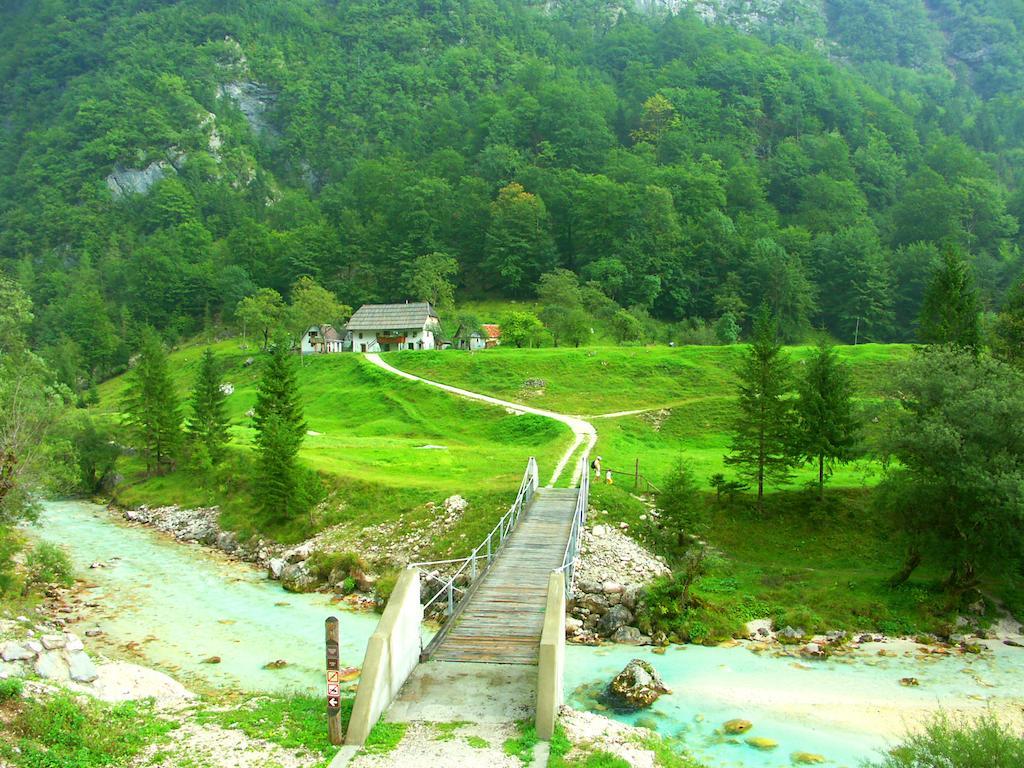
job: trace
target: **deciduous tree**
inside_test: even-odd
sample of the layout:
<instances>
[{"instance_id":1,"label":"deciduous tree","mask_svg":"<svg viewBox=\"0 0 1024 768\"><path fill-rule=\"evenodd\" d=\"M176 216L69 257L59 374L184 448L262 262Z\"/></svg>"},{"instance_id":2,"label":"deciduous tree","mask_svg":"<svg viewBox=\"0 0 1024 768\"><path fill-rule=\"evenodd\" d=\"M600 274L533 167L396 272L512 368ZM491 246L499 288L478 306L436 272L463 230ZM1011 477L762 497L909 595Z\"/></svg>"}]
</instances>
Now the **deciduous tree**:
<instances>
[{"instance_id":1,"label":"deciduous tree","mask_svg":"<svg viewBox=\"0 0 1024 768\"><path fill-rule=\"evenodd\" d=\"M1024 375L1009 365L960 347L948 345L922 348L906 366L895 382L901 410L885 434L885 452L896 460L879 489L879 500L895 518L907 541L907 563L893 582L904 582L922 561L930 559L948 569L946 586L954 597L977 585L984 572L998 572L1024 555Z\"/></svg>"},{"instance_id":2,"label":"deciduous tree","mask_svg":"<svg viewBox=\"0 0 1024 768\"><path fill-rule=\"evenodd\" d=\"M272 332L281 322L284 316L285 306L281 295L276 291L270 288L261 288L256 293L241 300L235 310L235 316L246 325L259 330L262 334L263 340L262 349L267 349Z\"/></svg>"},{"instance_id":3,"label":"deciduous tree","mask_svg":"<svg viewBox=\"0 0 1024 768\"><path fill-rule=\"evenodd\" d=\"M429 302L437 309L451 309L454 305L454 279L459 270L458 262L446 253L434 252L419 256L413 260L406 274L406 283L411 296L417 300Z\"/></svg>"}]
</instances>

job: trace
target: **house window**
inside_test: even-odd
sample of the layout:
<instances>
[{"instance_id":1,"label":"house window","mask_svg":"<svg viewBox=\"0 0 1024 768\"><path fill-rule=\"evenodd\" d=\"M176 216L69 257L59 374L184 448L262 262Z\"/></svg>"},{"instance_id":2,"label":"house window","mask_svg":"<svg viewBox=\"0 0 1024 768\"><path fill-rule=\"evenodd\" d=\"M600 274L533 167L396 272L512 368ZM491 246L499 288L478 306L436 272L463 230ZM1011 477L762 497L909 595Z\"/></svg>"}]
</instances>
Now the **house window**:
<instances>
[{"instance_id":1,"label":"house window","mask_svg":"<svg viewBox=\"0 0 1024 768\"><path fill-rule=\"evenodd\" d=\"M409 342L408 345L408 349L410 350L414 350L415 348L415 343L411 342Z\"/></svg>"},{"instance_id":2,"label":"house window","mask_svg":"<svg viewBox=\"0 0 1024 768\"><path fill-rule=\"evenodd\" d=\"M360 340L363 339L363 334L360 332L358 335L358 337Z\"/></svg>"}]
</instances>

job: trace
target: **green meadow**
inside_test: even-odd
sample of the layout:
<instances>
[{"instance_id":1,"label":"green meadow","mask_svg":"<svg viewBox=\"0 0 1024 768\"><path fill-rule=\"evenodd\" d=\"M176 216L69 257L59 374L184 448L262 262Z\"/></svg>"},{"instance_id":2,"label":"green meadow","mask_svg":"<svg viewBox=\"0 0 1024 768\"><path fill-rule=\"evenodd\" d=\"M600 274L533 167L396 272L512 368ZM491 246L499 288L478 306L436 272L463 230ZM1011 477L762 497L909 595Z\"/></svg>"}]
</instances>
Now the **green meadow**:
<instances>
[{"instance_id":1,"label":"green meadow","mask_svg":"<svg viewBox=\"0 0 1024 768\"><path fill-rule=\"evenodd\" d=\"M638 459L641 473L657 487L680 461L686 462L703 484L715 472L729 473L722 460L729 447L731 425L735 415L736 373L745 350L744 345L724 346L519 349L502 348L469 354L455 351L392 353L386 358L397 367L425 377L521 403L591 418L599 434L597 450L607 468L633 473ZM865 424L864 437L868 445L879 423L876 413L885 407L891 375L896 365L911 353L908 345L870 345L838 347L839 356L850 366ZM877 481L878 463L868 459L837 468L831 482L837 487L857 487ZM812 347L787 348L796 376ZM811 481L816 473L810 468L794 472L793 486ZM643 412L627 415L612 415L632 411Z\"/></svg>"},{"instance_id":2,"label":"green meadow","mask_svg":"<svg viewBox=\"0 0 1024 768\"><path fill-rule=\"evenodd\" d=\"M551 470L573 437L567 427L539 416L507 414L503 409L453 397L438 390L387 374L356 355L330 355L295 360L308 431L300 455L301 462L320 473L331 494L319 517L295 522L286 528L264 531L285 540L301 538L327 526L348 523L354 528L394 521L404 514L411 524L430 524L427 502L439 503L456 492L470 500L470 511L457 531L435 541L439 553L466 547L462 537L482 536L511 502L529 456L536 456L543 472ZM227 400L231 418L232 454L213 484L195 476L185 461L174 473L146 478L139 460L126 462L128 481L117 493L121 504L221 504L228 524L244 532L255 531L249 510L252 504L245 475L254 433L248 411L254 406L263 355L255 349L241 349L236 339L212 345L223 369L223 381L234 387ZM186 401L206 345L196 344L172 352L169 366L182 399ZM98 413L118 424L126 380L123 376L101 385Z\"/></svg>"}]
</instances>

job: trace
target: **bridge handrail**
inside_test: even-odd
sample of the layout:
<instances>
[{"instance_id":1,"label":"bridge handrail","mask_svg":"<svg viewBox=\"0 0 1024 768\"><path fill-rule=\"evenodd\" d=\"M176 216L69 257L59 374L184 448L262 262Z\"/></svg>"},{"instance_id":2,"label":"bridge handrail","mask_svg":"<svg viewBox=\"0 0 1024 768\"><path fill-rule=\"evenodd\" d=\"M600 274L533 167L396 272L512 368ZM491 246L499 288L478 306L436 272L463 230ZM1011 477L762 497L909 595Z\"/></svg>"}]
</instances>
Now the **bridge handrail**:
<instances>
[{"instance_id":1,"label":"bridge handrail","mask_svg":"<svg viewBox=\"0 0 1024 768\"><path fill-rule=\"evenodd\" d=\"M567 600L570 598L577 564L579 560L581 535L585 525L589 499L590 475L589 451L580 458L580 484L569 537L561 566L552 572L564 572L565 595Z\"/></svg>"},{"instance_id":2,"label":"bridge handrail","mask_svg":"<svg viewBox=\"0 0 1024 768\"><path fill-rule=\"evenodd\" d=\"M510 534L515 528L523 510L528 505L539 485L539 473L536 458L530 457L515 500L509 509L490 532L468 557L454 559L409 563L406 568L424 571L435 566L462 564L437 590L423 606L425 617L428 608L443 595L447 596L446 620L435 636L423 651L423 656L428 657L446 633L456 615L457 594L464 596L466 589L455 585L469 570L468 585L472 585L488 571ZM479 560L487 560L482 569L477 567Z\"/></svg>"}]
</instances>

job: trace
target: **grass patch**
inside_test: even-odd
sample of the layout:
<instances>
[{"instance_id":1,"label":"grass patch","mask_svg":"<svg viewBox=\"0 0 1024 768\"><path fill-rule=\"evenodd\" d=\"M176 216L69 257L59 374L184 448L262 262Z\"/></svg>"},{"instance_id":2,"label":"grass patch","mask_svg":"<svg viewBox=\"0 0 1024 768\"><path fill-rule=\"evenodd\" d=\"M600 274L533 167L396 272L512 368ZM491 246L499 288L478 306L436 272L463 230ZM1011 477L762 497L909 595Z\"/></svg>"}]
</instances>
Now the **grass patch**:
<instances>
[{"instance_id":1,"label":"grass patch","mask_svg":"<svg viewBox=\"0 0 1024 768\"><path fill-rule=\"evenodd\" d=\"M467 724L467 721L455 721L446 723L434 723L433 726L435 730L435 740L440 741L453 741L456 735L456 731Z\"/></svg>"},{"instance_id":2,"label":"grass patch","mask_svg":"<svg viewBox=\"0 0 1024 768\"><path fill-rule=\"evenodd\" d=\"M571 744L561 724L557 724L550 743L549 768L629 768L630 763L622 758L607 751L599 749L590 744ZM671 742L657 735L652 735L637 740L638 745L654 753L654 764L660 768L703 768L701 764L675 750L679 742Z\"/></svg>"},{"instance_id":3,"label":"grass patch","mask_svg":"<svg viewBox=\"0 0 1024 768\"><path fill-rule=\"evenodd\" d=\"M0 757L14 768L101 768L125 765L148 745L157 742L176 726L155 716L149 704L130 702L112 706L87 698L79 700L65 693L52 696L40 701L26 701L19 704L10 726L0 736Z\"/></svg>"},{"instance_id":4,"label":"grass patch","mask_svg":"<svg viewBox=\"0 0 1024 768\"><path fill-rule=\"evenodd\" d=\"M519 759L525 766L531 764L534 759L534 749L539 741L534 722L530 720L523 720L516 723L518 735L510 738L504 742L503 747L505 754Z\"/></svg>"},{"instance_id":5,"label":"grass patch","mask_svg":"<svg viewBox=\"0 0 1024 768\"><path fill-rule=\"evenodd\" d=\"M391 753L398 746L405 734L408 723L392 723L379 721L371 730L362 749L362 753L380 755Z\"/></svg>"},{"instance_id":6,"label":"grass patch","mask_svg":"<svg viewBox=\"0 0 1024 768\"><path fill-rule=\"evenodd\" d=\"M337 748L330 744L328 737L327 715L322 697L302 694L285 696L261 696L231 703L231 709L208 709L197 713L196 718L199 723L205 724L210 723L226 728L240 730L250 737L263 739L289 749L305 749L326 758L334 754ZM342 723L346 726L351 714L353 699L344 697L341 702Z\"/></svg>"},{"instance_id":7,"label":"grass patch","mask_svg":"<svg viewBox=\"0 0 1024 768\"><path fill-rule=\"evenodd\" d=\"M661 579L648 590L646 606L639 612L643 631L659 631L692 642L715 642L743 633L745 622L770 617L777 627L791 626L812 634L836 629L882 631L889 635L948 634L959 608L950 604L941 584L946 572L931 565L922 566L908 583L894 590L886 581L901 565L905 551L889 520L872 507L868 489L834 490L824 505L808 492L775 493L767 496L763 514L746 498L716 503L708 496L709 524L706 539L721 555L710 574L694 582L689 608L680 608L681 589L673 580ZM670 566L674 564L672 537L663 537L650 520L643 521L610 505L607 520L614 523L623 517L629 521L631 533L668 556ZM1011 580L990 579L981 586L984 592L999 596L1012 595Z\"/></svg>"},{"instance_id":8,"label":"grass patch","mask_svg":"<svg viewBox=\"0 0 1024 768\"><path fill-rule=\"evenodd\" d=\"M11 678L0 680L0 702L8 701L20 698L24 688L22 680L18 678Z\"/></svg>"},{"instance_id":9,"label":"grass patch","mask_svg":"<svg viewBox=\"0 0 1024 768\"><path fill-rule=\"evenodd\" d=\"M474 735L470 735L466 740L469 746L476 749L485 749L490 746L489 742L484 738Z\"/></svg>"}]
</instances>

